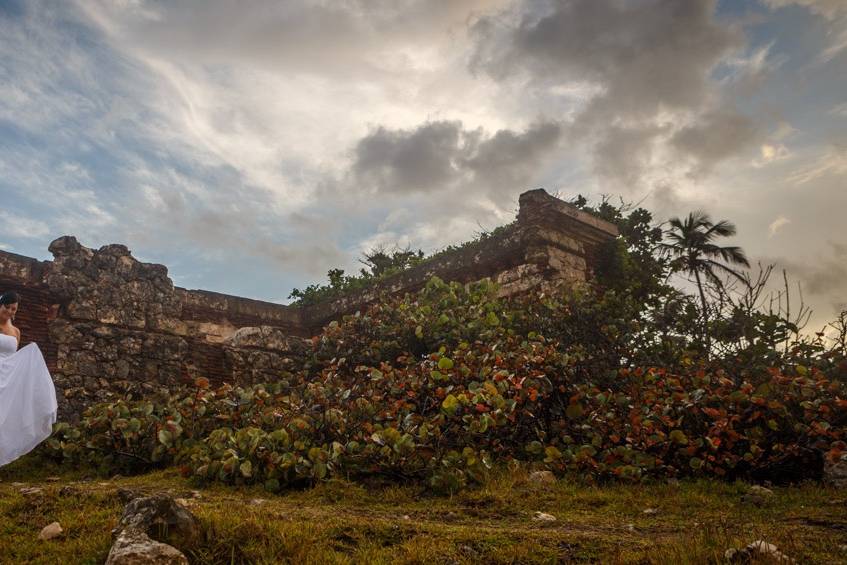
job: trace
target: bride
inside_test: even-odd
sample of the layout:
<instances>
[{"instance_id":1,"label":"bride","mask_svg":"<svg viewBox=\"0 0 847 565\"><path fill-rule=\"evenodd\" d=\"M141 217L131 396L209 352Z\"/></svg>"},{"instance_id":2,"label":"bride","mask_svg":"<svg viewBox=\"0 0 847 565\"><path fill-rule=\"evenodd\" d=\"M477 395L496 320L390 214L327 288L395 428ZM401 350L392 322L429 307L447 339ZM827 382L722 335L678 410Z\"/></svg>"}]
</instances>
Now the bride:
<instances>
[{"instance_id":1,"label":"bride","mask_svg":"<svg viewBox=\"0 0 847 565\"><path fill-rule=\"evenodd\" d=\"M53 383L41 352L35 343L30 343L18 351L21 333L12 323L18 308L19 296L16 292L7 292L0 295L0 466L5 465L30 451L50 435L57 416L57 402Z\"/></svg>"}]
</instances>

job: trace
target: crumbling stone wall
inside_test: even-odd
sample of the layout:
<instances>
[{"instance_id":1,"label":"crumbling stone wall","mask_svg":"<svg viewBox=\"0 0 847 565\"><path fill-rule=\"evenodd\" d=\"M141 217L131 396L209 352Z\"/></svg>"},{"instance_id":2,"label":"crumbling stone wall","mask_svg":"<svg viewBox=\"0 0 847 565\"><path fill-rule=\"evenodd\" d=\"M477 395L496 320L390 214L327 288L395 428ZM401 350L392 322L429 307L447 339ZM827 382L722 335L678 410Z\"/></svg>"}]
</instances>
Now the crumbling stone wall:
<instances>
[{"instance_id":1,"label":"crumbling stone wall","mask_svg":"<svg viewBox=\"0 0 847 565\"><path fill-rule=\"evenodd\" d=\"M16 323L22 330L22 345L30 341L38 342L55 382L62 418L76 418L87 405L129 392L139 396L169 389L200 376L219 382L247 384L271 380L304 349L299 312L286 306L209 292L175 288L163 265L139 262L124 245L107 245L95 251L82 245L72 236L61 237L49 245L55 260L43 262L13 254L0 252L0 289L17 291L23 296Z\"/></svg>"},{"instance_id":2,"label":"crumbling stone wall","mask_svg":"<svg viewBox=\"0 0 847 565\"><path fill-rule=\"evenodd\" d=\"M40 345L56 385L62 418L75 419L87 405L127 393L142 396L158 391L166 391L202 375L214 382L249 384L272 380L306 350L304 338L318 331L324 323L367 306L381 294L411 292L421 287L433 276L464 282L490 277L499 283L502 295L507 296L568 281L577 283L589 279L596 245L618 235L615 227L562 202L539 189L521 194L518 220L492 237L443 255L379 282L371 288L354 292L333 301L304 308L292 307L201 290L175 288L164 265L139 262L124 245L106 245L95 251L82 245L72 236L60 237L49 245L54 261L42 261L0 251L0 290L17 290L24 299L15 322L22 330L23 344L33 340Z\"/></svg>"},{"instance_id":3,"label":"crumbling stone wall","mask_svg":"<svg viewBox=\"0 0 847 565\"><path fill-rule=\"evenodd\" d=\"M583 283L590 277L599 243L615 238L619 234L616 226L580 210L548 194L543 188L522 193L519 199L519 213L516 221L494 235L477 243L437 256L414 267L389 277L370 287L352 292L335 300L305 307L302 316L304 326L313 332L341 314L354 312L377 299L382 293L395 294L415 291L423 287L432 276L465 283L489 278L498 283L500 296L510 296L536 289L544 290L561 283Z\"/></svg>"}]
</instances>

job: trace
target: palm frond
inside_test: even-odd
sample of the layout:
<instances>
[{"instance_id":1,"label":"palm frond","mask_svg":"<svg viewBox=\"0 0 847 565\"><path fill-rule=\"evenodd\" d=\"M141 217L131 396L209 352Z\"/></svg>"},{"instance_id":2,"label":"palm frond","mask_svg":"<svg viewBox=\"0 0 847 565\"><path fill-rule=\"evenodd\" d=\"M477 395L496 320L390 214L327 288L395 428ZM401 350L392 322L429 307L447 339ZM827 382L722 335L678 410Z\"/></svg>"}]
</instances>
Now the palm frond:
<instances>
[{"instance_id":1,"label":"palm frond","mask_svg":"<svg viewBox=\"0 0 847 565\"><path fill-rule=\"evenodd\" d=\"M736 226L732 223L726 220L721 220L707 229L703 236L707 239L710 239L714 236L728 237L736 235Z\"/></svg>"}]
</instances>

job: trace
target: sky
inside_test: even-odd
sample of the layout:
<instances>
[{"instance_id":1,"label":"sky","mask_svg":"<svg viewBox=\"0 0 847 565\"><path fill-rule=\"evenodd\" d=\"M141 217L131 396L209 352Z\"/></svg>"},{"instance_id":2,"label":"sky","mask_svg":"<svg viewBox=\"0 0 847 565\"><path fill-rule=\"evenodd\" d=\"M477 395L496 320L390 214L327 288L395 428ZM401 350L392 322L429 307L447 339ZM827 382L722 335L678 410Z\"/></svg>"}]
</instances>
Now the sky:
<instances>
[{"instance_id":1,"label":"sky","mask_svg":"<svg viewBox=\"0 0 847 565\"><path fill-rule=\"evenodd\" d=\"M580 194L639 203L661 221L699 208L739 226L736 239L754 263L775 264L799 284L819 326L847 304L847 0L328 0L322 1L0 0L0 249L49 260L48 243L63 234L75 235L87 247L125 243L140 260L166 264L175 284L285 303L292 288L323 280L330 267L356 270L361 253L379 245L436 250L513 220L519 193L539 186L566 199Z\"/></svg>"}]
</instances>

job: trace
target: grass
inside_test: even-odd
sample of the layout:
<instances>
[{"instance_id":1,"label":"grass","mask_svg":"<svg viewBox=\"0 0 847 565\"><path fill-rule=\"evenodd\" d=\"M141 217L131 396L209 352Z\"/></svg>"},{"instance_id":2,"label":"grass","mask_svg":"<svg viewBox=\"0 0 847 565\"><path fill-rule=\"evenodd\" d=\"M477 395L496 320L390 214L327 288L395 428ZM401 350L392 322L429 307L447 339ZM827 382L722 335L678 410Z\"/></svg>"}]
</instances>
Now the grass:
<instances>
[{"instance_id":1,"label":"grass","mask_svg":"<svg viewBox=\"0 0 847 565\"><path fill-rule=\"evenodd\" d=\"M532 485L525 470L498 470L487 484L450 497L431 496L422 485L362 485L336 480L276 496L257 488L212 486L198 490L172 470L106 480L87 477L85 472L62 470L28 457L0 470L0 563L103 563L111 545L110 533L123 509L115 491L121 487L147 492L168 492L183 499L201 521L206 535L197 547L181 547L192 563L583 563L721 563L725 549L764 539L801 563L847 563L847 493L813 484L773 489L776 494L760 507L740 501L749 485L704 480L667 484L589 486L564 479L552 485ZM61 523L65 533L55 540L39 541L40 528L55 520ZM536 510L557 516L555 522L538 522L531 520ZM23 487L42 487L42 494L21 494ZM656 514L644 514L646 508L656 508Z\"/></svg>"}]
</instances>

